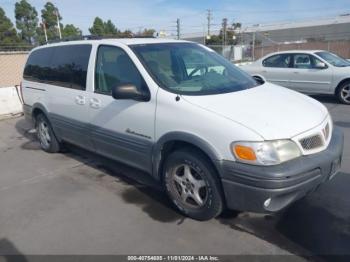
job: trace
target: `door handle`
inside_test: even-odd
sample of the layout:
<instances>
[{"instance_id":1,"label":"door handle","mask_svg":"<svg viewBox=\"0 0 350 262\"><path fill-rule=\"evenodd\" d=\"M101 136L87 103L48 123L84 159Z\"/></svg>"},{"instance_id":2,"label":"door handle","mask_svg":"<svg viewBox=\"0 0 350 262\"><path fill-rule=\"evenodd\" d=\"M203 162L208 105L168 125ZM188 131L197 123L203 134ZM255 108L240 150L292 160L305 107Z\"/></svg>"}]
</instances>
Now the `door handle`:
<instances>
[{"instance_id":1,"label":"door handle","mask_svg":"<svg viewBox=\"0 0 350 262\"><path fill-rule=\"evenodd\" d=\"M79 105L85 105L86 101L85 97L80 95L79 95L75 97L75 103Z\"/></svg>"},{"instance_id":2,"label":"door handle","mask_svg":"<svg viewBox=\"0 0 350 262\"><path fill-rule=\"evenodd\" d=\"M101 107L101 102L100 100L95 98L91 98L90 101L90 106L93 108L97 109Z\"/></svg>"},{"instance_id":3,"label":"door handle","mask_svg":"<svg viewBox=\"0 0 350 262\"><path fill-rule=\"evenodd\" d=\"M296 71L292 72L295 74L299 74L300 73Z\"/></svg>"},{"instance_id":4,"label":"door handle","mask_svg":"<svg viewBox=\"0 0 350 262\"><path fill-rule=\"evenodd\" d=\"M267 71L266 70L262 70L261 73L267 73Z\"/></svg>"}]
</instances>

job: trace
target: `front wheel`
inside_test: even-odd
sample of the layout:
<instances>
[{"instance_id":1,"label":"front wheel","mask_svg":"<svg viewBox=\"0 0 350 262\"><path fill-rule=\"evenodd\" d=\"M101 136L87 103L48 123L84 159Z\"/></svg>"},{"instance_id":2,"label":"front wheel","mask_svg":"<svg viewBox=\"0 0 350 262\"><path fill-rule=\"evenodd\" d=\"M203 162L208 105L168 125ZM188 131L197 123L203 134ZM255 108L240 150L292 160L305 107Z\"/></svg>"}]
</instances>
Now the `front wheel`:
<instances>
[{"instance_id":1,"label":"front wheel","mask_svg":"<svg viewBox=\"0 0 350 262\"><path fill-rule=\"evenodd\" d=\"M350 81L345 81L347 82L342 83L339 87L337 91L337 96L339 100L341 103L350 105Z\"/></svg>"},{"instance_id":2,"label":"front wheel","mask_svg":"<svg viewBox=\"0 0 350 262\"><path fill-rule=\"evenodd\" d=\"M168 195L176 207L185 215L194 219L203 221L211 219L219 215L223 209L223 200L221 188L216 171L211 164L209 159L204 154L197 150L187 149L183 149L171 153L166 160L164 167L163 182Z\"/></svg>"}]
</instances>

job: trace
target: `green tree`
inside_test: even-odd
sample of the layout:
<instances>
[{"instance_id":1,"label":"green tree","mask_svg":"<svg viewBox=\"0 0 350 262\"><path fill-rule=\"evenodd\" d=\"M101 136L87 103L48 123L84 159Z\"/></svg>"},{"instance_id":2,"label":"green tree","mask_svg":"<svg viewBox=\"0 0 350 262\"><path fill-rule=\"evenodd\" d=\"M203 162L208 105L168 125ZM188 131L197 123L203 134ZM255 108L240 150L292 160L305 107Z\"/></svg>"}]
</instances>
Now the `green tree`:
<instances>
[{"instance_id":1,"label":"green tree","mask_svg":"<svg viewBox=\"0 0 350 262\"><path fill-rule=\"evenodd\" d=\"M78 37L82 35L82 31L77 27L76 27L72 24L66 24L63 29L62 32L62 36L66 38L73 37Z\"/></svg>"},{"instance_id":2,"label":"green tree","mask_svg":"<svg viewBox=\"0 0 350 262\"><path fill-rule=\"evenodd\" d=\"M35 8L31 5L25 0L21 0L20 2L16 2L15 6L15 10L16 26L17 28L20 32L21 39L26 42L30 44L32 44L36 35L36 29L38 25L38 14Z\"/></svg>"},{"instance_id":3,"label":"green tree","mask_svg":"<svg viewBox=\"0 0 350 262\"><path fill-rule=\"evenodd\" d=\"M112 21L110 20L106 21L108 22L104 22L104 35L109 36L116 36L118 35L118 31L116 27Z\"/></svg>"},{"instance_id":4,"label":"green tree","mask_svg":"<svg viewBox=\"0 0 350 262\"><path fill-rule=\"evenodd\" d=\"M123 32L119 32L118 37L123 38L130 38L134 36L134 35L131 30L126 30Z\"/></svg>"},{"instance_id":5,"label":"green tree","mask_svg":"<svg viewBox=\"0 0 350 262\"><path fill-rule=\"evenodd\" d=\"M92 35L101 36L105 35L105 28L104 23L102 19L98 17L96 17L93 23L93 25L89 30Z\"/></svg>"},{"instance_id":6,"label":"green tree","mask_svg":"<svg viewBox=\"0 0 350 262\"><path fill-rule=\"evenodd\" d=\"M234 45L238 43L239 41L238 36L236 33L242 26L242 24L238 22L239 23L232 23L231 26L227 26L226 31L226 43L229 45ZM223 44L224 32L224 22L221 30L220 31L219 35L211 35L210 39L208 39L206 40L206 44L213 45L221 45Z\"/></svg>"},{"instance_id":7,"label":"green tree","mask_svg":"<svg viewBox=\"0 0 350 262\"><path fill-rule=\"evenodd\" d=\"M153 36L156 31L157 30L151 29L146 29L148 28L144 29L141 35L145 37L153 37Z\"/></svg>"},{"instance_id":8,"label":"green tree","mask_svg":"<svg viewBox=\"0 0 350 262\"><path fill-rule=\"evenodd\" d=\"M6 15L3 9L0 6L0 48L8 49L9 47L19 43L20 42L17 33L16 29L15 29L13 24L9 18Z\"/></svg>"},{"instance_id":9,"label":"green tree","mask_svg":"<svg viewBox=\"0 0 350 262\"><path fill-rule=\"evenodd\" d=\"M62 19L58 11L58 9L53 3L49 2L47 2L44 7L41 11L41 16L46 26L47 34L49 40L60 38L59 37L57 25L57 15L60 22ZM61 29L62 28L62 24L60 24ZM41 31L43 30L38 30Z\"/></svg>"}]
</instances>

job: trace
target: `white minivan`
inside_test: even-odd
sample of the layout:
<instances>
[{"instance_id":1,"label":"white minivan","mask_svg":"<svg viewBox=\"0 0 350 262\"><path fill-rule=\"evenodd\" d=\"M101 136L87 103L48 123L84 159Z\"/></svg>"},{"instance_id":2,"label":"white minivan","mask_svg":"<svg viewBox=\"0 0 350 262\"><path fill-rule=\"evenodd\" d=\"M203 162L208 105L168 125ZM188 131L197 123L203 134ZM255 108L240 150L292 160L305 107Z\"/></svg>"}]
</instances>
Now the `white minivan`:
<instances>
[{"instance_id":1,"label":"white minivan","mask_svg":"<svg viewBox=\"0 0 350 262\"><path fill-rule=\"evenodd\" d=\"M147 39L143 38L75 41L48 45L36 48L30 54L24 70L22 88L25 116L34 121L42 149L51 153L59 152L64 142L73 144L144 171L160 182L176 207L184 214L194 219L205 220L218 216L224 208L257 212L277 212L316 189L320 184L331 179L340 168L343 148L343 134L333 124L328 111L322 104L307 96L269 83L261 84L207 47L192 42L160 39Z\"/></svg>"}]
</instances>

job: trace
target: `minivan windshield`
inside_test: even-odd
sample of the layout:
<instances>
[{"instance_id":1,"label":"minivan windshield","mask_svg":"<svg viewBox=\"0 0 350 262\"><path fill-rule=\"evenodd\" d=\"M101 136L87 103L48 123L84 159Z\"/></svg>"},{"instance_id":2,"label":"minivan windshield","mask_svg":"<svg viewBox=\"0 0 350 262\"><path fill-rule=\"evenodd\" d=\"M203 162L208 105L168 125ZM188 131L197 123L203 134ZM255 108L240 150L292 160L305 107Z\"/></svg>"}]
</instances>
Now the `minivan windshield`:
<instances>
[{"instance_id":1,"label":"minivan windshield","mask_svg":"<svg viewBox=\"0 0 350 262\"><path fill-rule=\"evenodd\" d=\"M316 54L325 60L332 65L338 67L346 67L350 66L350 62L347 60L338 56L335 54L328 52L317 52Z\"/></svg>"},{"instance_id":2,"label":"minivan windshield","mask_svg":"<svg viewBox=\"0 0 350 262\"><path fill-rule=\"evenodd\" d=\"M239 91L251 88L259 85L253 78L210 49L194 43L158 43L156 44L143 44L131 45L130 47L138 57L146 69L158 84L171 92L188 95L203 95L227 93Z\"/></svg>"}]
</instances>

